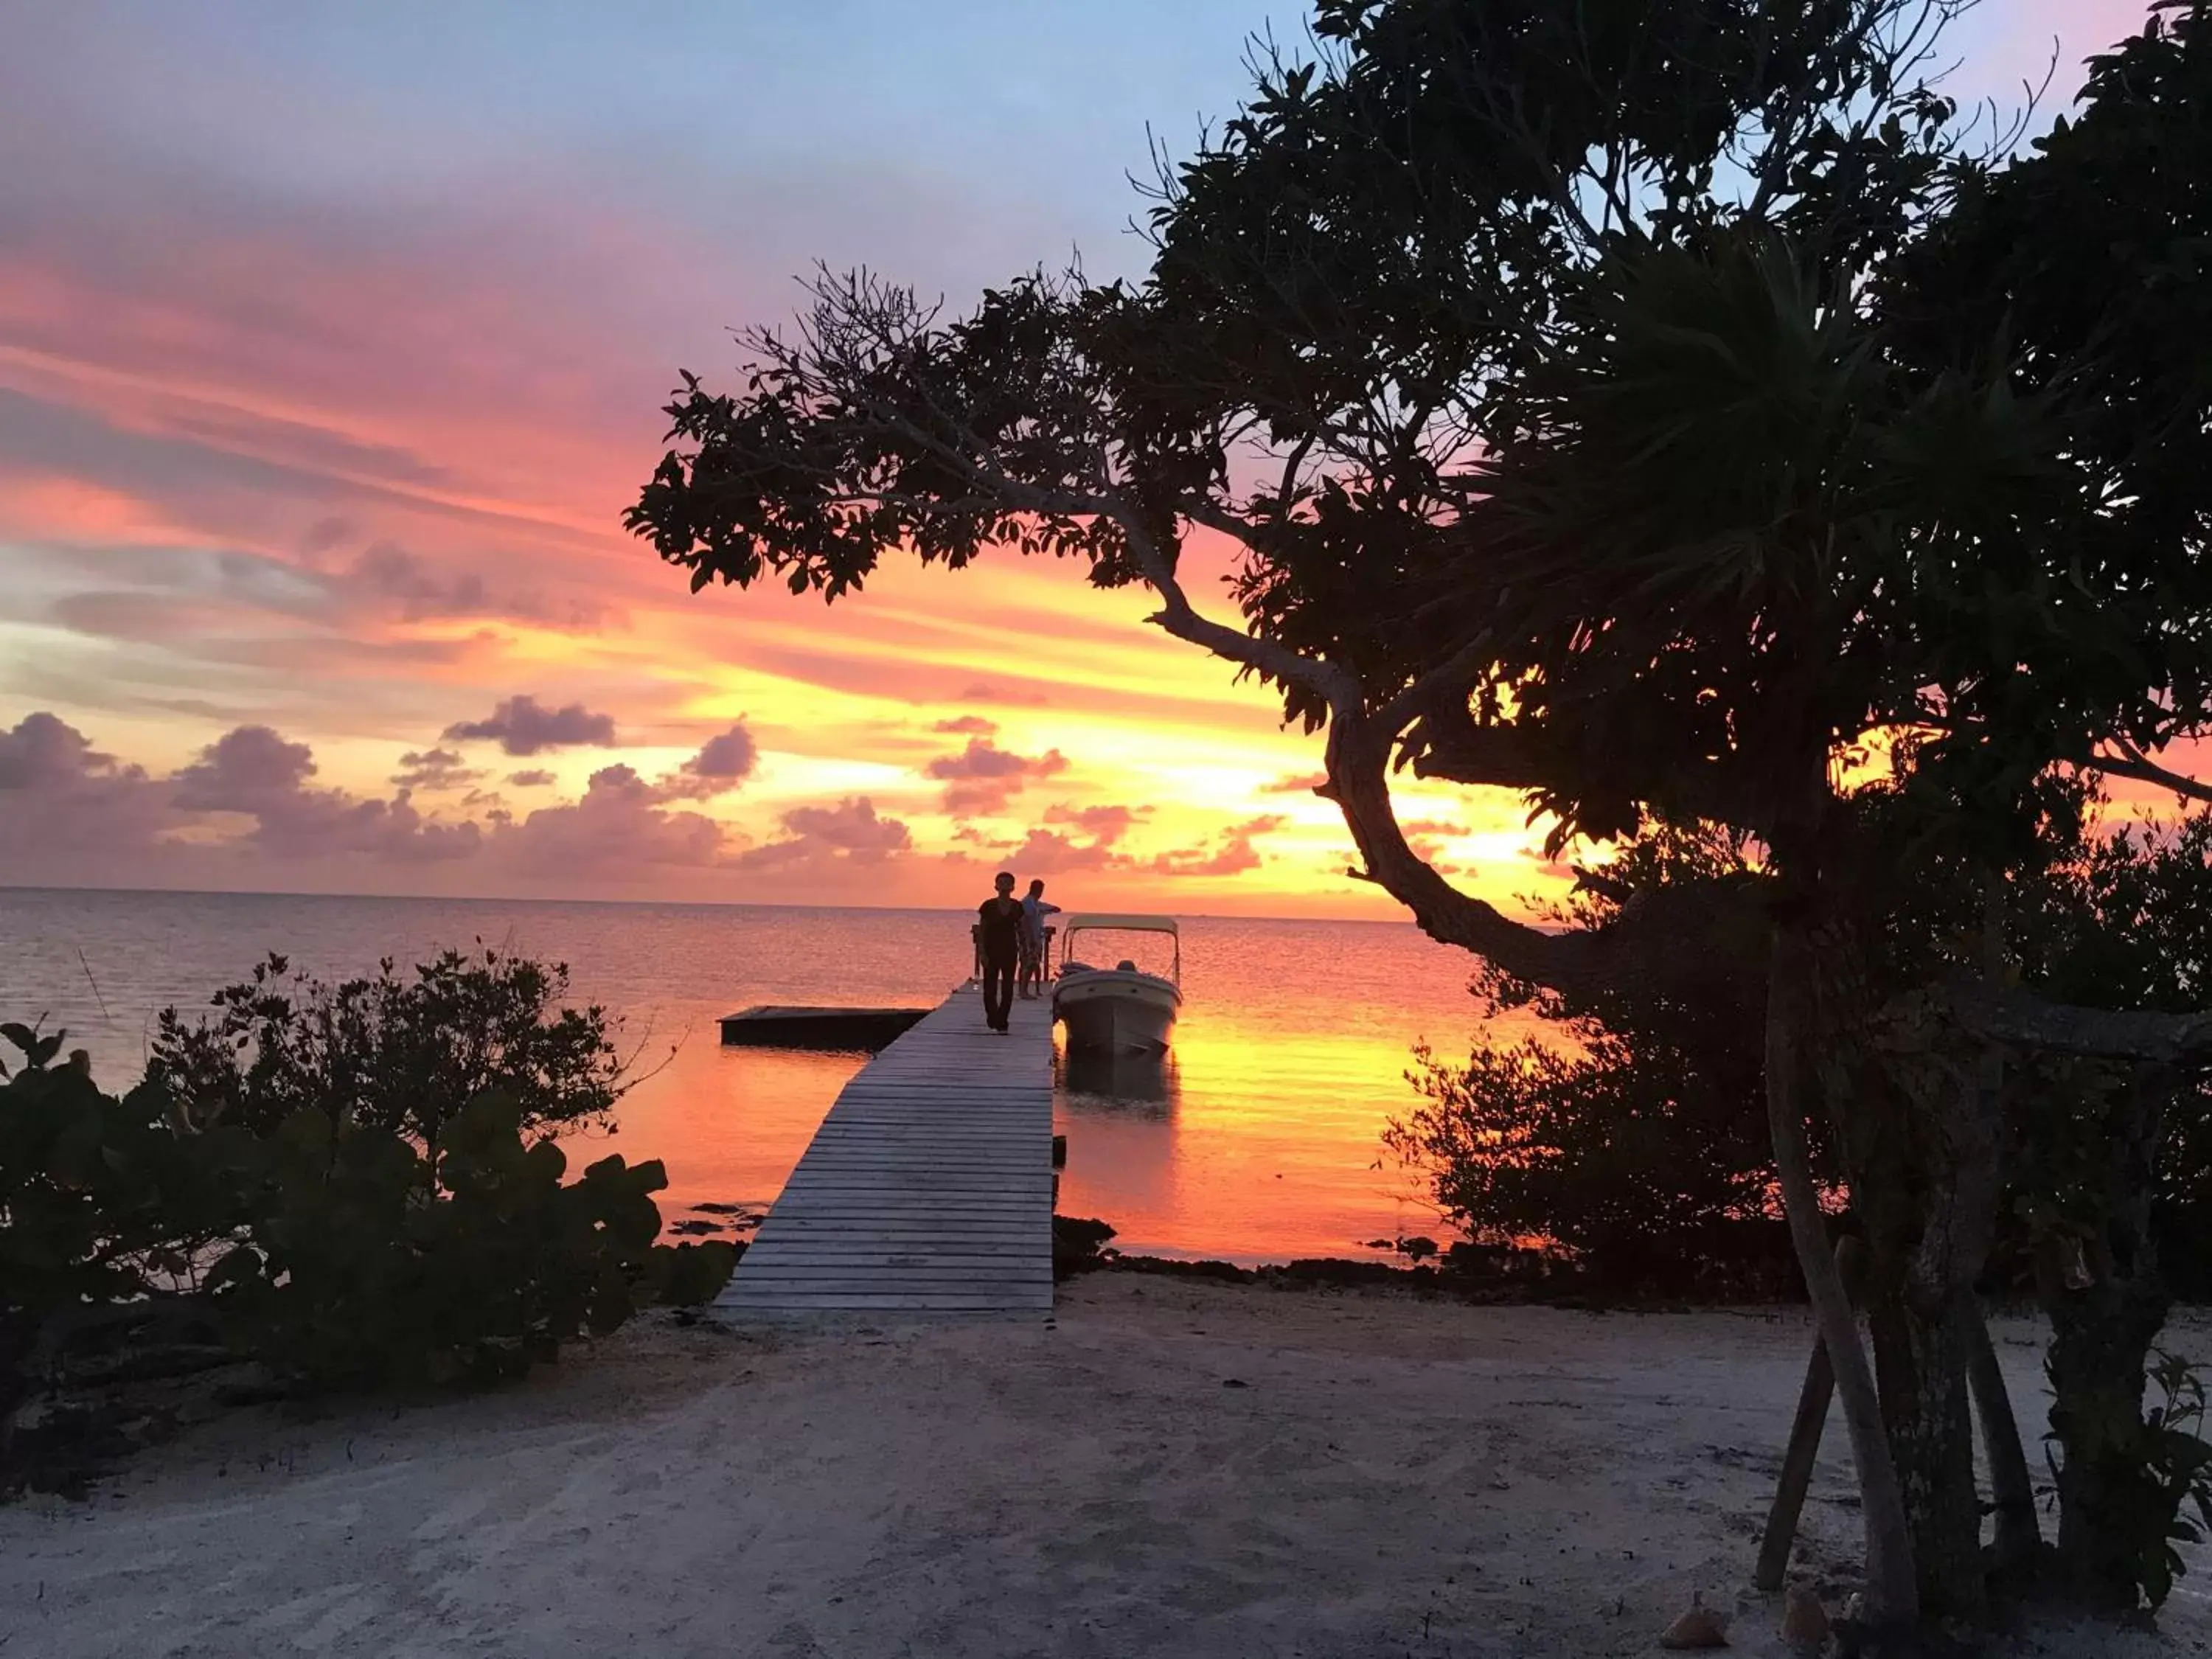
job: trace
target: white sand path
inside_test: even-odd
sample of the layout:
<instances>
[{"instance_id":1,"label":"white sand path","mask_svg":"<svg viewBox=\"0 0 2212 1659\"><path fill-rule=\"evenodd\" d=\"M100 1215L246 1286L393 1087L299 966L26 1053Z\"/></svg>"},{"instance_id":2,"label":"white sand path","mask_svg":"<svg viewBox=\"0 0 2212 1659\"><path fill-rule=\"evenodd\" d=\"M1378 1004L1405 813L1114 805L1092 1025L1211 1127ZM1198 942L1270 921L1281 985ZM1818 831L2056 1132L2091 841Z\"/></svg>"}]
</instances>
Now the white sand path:
<instances>
[{"instance_id":1,"label":"white sand path","mask_svg":"<svg viewBox=\"0 0 2212 1659\"><path fill-rule=\"evenodd\" d=\"M88 1502L36 1499L0 1510L0 1659L278 1659L295 1655L540 1659L1048 1655L1428 1659L1641 1654L1693 1591L1737 1613L1735 1651L1778 1654L1776 1605L1743 1590L1809 1340L1797 1314L1595 1315L1098 1275L1063 1288L1058 1319L735 1331L646 1322L512 1390L419 1408L341 1407L309 1422L270 1410L236 1413L137 1460ZM2212 1639L2212 1584L2191 1580L2170 1607L2162 1637L2046 1631L2025 1650L2081 1659L2203 1650ZM1857 1542L1839 1421L1807 1510L1802 1574L1841 1589ZM2037 1334L2024 1322L1999 1331L2027 1431L2042 1427Z\"/></svg>"}]
</instances>

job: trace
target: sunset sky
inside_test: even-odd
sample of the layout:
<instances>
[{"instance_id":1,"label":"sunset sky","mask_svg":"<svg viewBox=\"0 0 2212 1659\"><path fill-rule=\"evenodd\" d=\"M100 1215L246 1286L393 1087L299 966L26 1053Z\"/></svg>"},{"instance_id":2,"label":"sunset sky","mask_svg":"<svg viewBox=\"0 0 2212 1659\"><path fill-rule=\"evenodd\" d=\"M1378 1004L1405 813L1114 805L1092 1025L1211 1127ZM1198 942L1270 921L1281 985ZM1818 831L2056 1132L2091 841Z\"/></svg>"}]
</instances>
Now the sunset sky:
<instances>
[{"instance_id":1,"label":"sunset sky","mask_svg":"<svg viewBox=\"0 0 2212 1659\"><path fill-rule=\"evenodd\" d=\"M1350 846L1334 811L1306 792L1319 744L1277 725L1273 699L1142 625L1143 596L1091 591L1074 569L997 557L960 576L898 568L834 611L774 592L689 594L617 520L660 452L662 405L679 366L724 379L735 359L726 329L789 313L794 272L866 263L963 306L985 283L1079 251L1094 276L1136 273L1146 250L1127 230L1150 127L1178 152L1245 90L1242 43L1257 28L1296 39L1301 9L1240 0L1027 0L1027 3L467 3L287 7L196 0L0 6L0 883L884 903L970 902L1001 863L1087 901L1216 913L1393 915L1343 874ZM2079 57L2133 27L2140 0L1991 0L1958 32L1960 94L2013 96L2064 38L2055 97L2074 89ZM1426 842L1474 889L1502 900L1547 884L1517 802L1449 793L1406 802Z\"/></svg>"}]
</instances>

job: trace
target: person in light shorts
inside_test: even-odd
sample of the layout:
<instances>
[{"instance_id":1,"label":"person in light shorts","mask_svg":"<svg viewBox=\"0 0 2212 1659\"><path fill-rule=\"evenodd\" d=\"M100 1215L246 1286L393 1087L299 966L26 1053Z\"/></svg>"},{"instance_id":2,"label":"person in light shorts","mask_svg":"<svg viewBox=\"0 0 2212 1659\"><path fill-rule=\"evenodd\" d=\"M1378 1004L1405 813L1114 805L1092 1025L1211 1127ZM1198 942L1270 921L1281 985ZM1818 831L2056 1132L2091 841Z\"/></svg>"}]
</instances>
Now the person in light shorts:
<instances>
[{"instance_id":1,"label":"person in light shorts","mask_svg":"<svg viewBox=\"0 0 2212 1659\"><path fill-rule=\"evenodd\" d=\"M1033 878L1021 904L1019 994L1025 999L1033 1000L1039 994L1045 975L1046 934L1045 916L1059 913L1060 908L1044 900L1045 883L1040 878Z\"/></svg>"}]
</instances>

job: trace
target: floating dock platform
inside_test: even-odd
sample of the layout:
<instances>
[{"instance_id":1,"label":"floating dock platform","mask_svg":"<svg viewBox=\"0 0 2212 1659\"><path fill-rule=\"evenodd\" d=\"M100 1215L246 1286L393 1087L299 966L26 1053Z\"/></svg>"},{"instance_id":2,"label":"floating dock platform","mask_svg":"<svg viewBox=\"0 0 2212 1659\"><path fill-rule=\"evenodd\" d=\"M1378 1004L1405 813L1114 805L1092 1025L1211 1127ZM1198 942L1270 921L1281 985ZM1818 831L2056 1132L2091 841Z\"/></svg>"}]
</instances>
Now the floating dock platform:
<instances>
[{"instance_id":1,"label":"floating dock platform","mask_svg":"<svg viewBox=\"0 0 2212 1659\"><path fill-rule=\"evenodd\" d=\"M1048 1000L1015 1000L1006 1036L985 1027L980 992L969 987L919 1018L845 1085L715 1304L738 1316L863 1311L974 1312L1049 1311L1053 1304L1052 1254L1053 1165L1051 1013Z\"/></svg>"},{"instance_id":2,"label":"floating dock platform","mask_svg":"<svg viewBox=\"0 0 2212 1659\"><path fill-rule=\"evenodd\" d=\"M885 1048L920 1022L932 1011L923 1008L881 1008L763 1005L748 1008L720 1018L721 1041L726 1045L876 1052Z\"/></svg>"}]
</instances>

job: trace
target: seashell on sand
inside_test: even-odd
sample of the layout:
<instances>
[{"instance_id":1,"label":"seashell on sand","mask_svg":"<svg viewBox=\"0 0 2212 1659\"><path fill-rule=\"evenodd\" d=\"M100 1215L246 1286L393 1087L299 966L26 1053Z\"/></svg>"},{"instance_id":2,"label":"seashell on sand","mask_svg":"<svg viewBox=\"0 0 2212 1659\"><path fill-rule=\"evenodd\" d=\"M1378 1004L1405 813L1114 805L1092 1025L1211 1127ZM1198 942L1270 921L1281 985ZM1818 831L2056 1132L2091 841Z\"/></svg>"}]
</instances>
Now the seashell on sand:
<instances>
[{"instance_id":1,"label":"seashell on sand","mask_svg":"<svg viewBox=\"0 0 2212 1659\"><path fill-rule=\"evenodd\" d=\"M1711 1650L1728 1646L1726 1617L1704 1607L1700 1597L1693 1595L1692 1605L1679 1616L1660 1637L1659 1646L1670 1650Z\"/></svg>"},{"instance_id":2,"label":"seashell on sand","mask_svg":"<svg viewBox=\"0 0 2212 1659\"><path fill-rule=\"evenodd\" d=\"M1785 1589L1781 1630L1783 1640L1799 1650L1817 1651L1825 1646L1831 1636L1831 1623L1819 1596L1810 1589L1793 1584Z\"/></svg>"}]
</instances>

